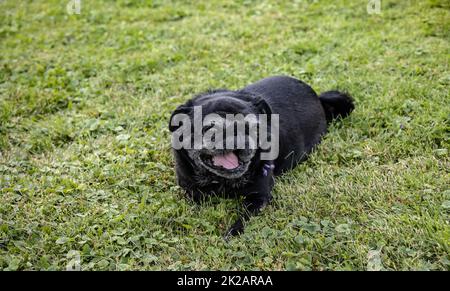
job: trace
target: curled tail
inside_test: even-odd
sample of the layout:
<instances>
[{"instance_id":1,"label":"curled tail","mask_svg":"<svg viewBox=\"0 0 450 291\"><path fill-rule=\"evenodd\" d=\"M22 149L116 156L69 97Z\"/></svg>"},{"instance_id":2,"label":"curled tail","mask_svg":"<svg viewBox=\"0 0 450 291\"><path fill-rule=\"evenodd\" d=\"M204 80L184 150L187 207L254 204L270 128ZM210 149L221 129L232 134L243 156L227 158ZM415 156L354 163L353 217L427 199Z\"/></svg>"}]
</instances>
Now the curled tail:
<instances>
[{"instance_id":1,"label":"curled tail","mask_svg":"<svg viewBox=\"0 0 450 291\"><path fill-rule=\"evenodd\" d=\"M354 108L353 99L349 94L337 91L328 91L319 95L319 99L324 109L326 115L326 119L328 123L335 119L339 117L343 118L347 116L352 112Z\"/></svg>"}]
</instances>

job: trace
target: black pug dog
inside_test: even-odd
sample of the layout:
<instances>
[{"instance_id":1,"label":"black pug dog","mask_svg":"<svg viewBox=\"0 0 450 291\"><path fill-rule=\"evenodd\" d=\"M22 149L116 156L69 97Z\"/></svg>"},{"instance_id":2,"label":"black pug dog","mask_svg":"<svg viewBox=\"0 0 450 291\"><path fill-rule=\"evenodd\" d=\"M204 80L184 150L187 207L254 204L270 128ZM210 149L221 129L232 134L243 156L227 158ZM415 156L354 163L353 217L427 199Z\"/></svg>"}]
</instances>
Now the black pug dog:
<instances>
[{"instance_id":1,"label":"black pug dog","mask_svg":"<svg viewBox=\"0 0 450 291\"><path fill-rule=\"evenodd\" d=\"M243 232L245 221L249 219L251 215L255 215L272 200L271 191L274 184L274 177L294 168L299 162L303 161L319 142L327 130L327 124L337 117L346 117L354 108L352 99L348 94L337 91L329 91L318 96L310 86L299 80L285 76L275 76L263 79L244 88L236 91L226 90L215 90L198 95L177 108L172 114L169 127L172 134L180 127L180 122L172 122L175 115L182 113L192 119L194 114L194 106L201 106L203 116L214 112L223 118L225 114L278 114L279 123L278 148L278 156L270 160L261 160L261 154L266 150L259 148L249 148L247 142L245 148L212 149L208 147L193 149L177 149L173 151L176 165L177 182L185 190L188 197L198 203L202 202L210 195L219 195L232 198L244 195L244 213L229 229L225 235L225 239ZM211 128L211 124L207 124L206 129ZM268 123L272 122L269 116Z\"/></svg>"}]
</instances>

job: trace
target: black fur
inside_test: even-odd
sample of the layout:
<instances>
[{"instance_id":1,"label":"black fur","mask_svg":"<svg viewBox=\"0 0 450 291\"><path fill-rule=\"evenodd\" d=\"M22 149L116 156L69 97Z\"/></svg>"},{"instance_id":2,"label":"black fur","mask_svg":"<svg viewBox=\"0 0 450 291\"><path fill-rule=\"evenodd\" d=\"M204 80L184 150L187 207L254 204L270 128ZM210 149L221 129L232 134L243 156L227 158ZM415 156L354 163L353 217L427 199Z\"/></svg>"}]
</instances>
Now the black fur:
<instances>
[{"instance_id":1,"label":"black fur","mask_svg":"<svg viewBox=\"0 0 450 291\"><path fill-rule=\"evenodd\" d=\"M319 98L325 111L327 122L330 122L335 119L339 117L343 118L349 115L354 108L353 100L347 93L343 93L338 91L329 91L323 93L319 95Z\"/></svg>"},{"instance_id":2,"label":"black fur","mask_svg":"<svg viewBox=\"0 0 450 291\"><path fill-rule=\"evenodd\" d=\"M244 223L251 215L255 215L272 199L271 192L274 182L274 177L294 167L306 157L320 141L327 129L327 123L335 118L347 116L354 108L351 97L347 94L336 91L331 91L324 93L318 97L312 88L300 80L285 76L277 76L264 79L237 91L223 90L211 91L195 97L179 107L174 113L190 113L193 106L202 106L203 114L222 112L247 114L252 113L279 114L280 122L279 141L279 155L277 159L270 161L260 161L260 149L251 161L248 170L240 177L236 179L229 179L218 176L197 165L190 158L185 150L174 150L177 178L179 184L194 201L201 202L209 195L215 194L230 197L244 196L244 204L245 214L240 217L226 233L226 237L241 233L244 228ZM263 175L264 165L273 165L275 169L269 169L267 175ZM175 131L176 127L170 126L170 130Z\"/></svg>"}]
</instances>

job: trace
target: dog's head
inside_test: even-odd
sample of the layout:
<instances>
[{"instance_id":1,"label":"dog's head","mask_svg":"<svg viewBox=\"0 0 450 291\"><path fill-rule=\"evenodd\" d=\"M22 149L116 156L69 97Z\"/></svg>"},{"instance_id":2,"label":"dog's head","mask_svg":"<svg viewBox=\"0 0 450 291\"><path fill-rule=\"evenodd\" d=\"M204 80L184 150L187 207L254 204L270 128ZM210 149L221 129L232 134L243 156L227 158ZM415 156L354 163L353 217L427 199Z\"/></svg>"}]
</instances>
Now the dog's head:
<instances>
[{"instance_id":1,"label":"dog's head","mask_svg":"<svg viewBox=\"0 0 450 291\"><path fill-rule=\"evenodd\" d=\"M200 95L179 106L173 113L170 119L169 128L177 141L182 142L183 147L175 150L184 151L193 166L218 176L229 179L239 178L247 172L252 162L258 158L258 137L262 115L266 116L265 121L270 122L271 109L263 99L250 93L239 91L220 90Z\"/></svg>"}]
</instances>

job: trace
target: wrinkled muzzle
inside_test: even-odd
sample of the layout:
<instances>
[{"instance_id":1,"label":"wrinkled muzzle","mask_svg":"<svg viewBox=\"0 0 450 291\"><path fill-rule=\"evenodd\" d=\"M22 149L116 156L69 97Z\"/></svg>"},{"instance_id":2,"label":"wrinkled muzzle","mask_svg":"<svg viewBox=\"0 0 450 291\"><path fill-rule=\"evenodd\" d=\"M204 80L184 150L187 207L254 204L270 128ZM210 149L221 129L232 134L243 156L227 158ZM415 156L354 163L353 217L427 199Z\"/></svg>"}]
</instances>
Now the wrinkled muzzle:
<instances>
[{"instance_id":1,"label":"wrinkled muzzle","mask_svg":"<svg viewBox=\"0 0 450 291\"><path fill-rule=\"evenodd\" d=\"M249 135L240 135L220 137L220 133L216 131L216 135L211 138L204 134L201 149L193 149L187 150L189 157L198 165L219 176L226 178L239 178L247 171L252 159L255 155L257 150L257 144L255 138Z\"/></svg>"}]
</instances>

